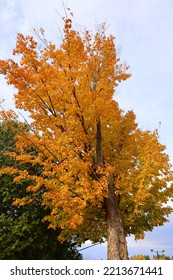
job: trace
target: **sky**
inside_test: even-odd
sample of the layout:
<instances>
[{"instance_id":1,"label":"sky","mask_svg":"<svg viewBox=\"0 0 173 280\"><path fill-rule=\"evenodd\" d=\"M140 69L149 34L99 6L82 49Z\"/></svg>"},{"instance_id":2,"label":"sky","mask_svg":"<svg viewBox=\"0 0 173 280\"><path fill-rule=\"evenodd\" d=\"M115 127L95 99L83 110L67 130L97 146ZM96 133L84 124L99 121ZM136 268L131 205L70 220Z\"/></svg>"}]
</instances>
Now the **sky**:
<instances>
[{"instance_id":1,"label":"sky","mask_svg":"<svg viewBox=\"0 0 173 280\"><path fill-rule=\"evenodd\" d=\"M122 62L126 62L130 67L129 71L133 76L117 88L115 98L123 110L133 110L136 115L137 121L142 129L159 130L160 142L166 146L172 164L173 162L173 82L172 76L173 60L173 0L82 0L67 0L63 2L59 0L0 0L0 59L6 59L12 57L12 51L15 46L15 42L17 33L22 33L26 35L33 35L33 28L39 30L42 26L46 32L47 38L53 42L59 42L59 28L62 28L62 22L58 14L64 15L63 5L70 7L74 15L74 21L76 28L81 29L85 27L94 31L99 23L106 22L108 35L109 33L116 37L116 44L120 52L120 57ZM161 227L157 228L152 232L146 234L144 240L135 242L132 236L127 238L129 255L140 254L140 253L152 256L151 249L158 250L165 250L165 255L173 255L173 216L170 216L170 222ZM14 108L13 94L14 90L11 86L7 86L1 76L0 79L0 100L5 97L4 108L7 109ZM106 259L106 245L97 246L81 251L86 259Z\"/></svg>"}]
</instances>

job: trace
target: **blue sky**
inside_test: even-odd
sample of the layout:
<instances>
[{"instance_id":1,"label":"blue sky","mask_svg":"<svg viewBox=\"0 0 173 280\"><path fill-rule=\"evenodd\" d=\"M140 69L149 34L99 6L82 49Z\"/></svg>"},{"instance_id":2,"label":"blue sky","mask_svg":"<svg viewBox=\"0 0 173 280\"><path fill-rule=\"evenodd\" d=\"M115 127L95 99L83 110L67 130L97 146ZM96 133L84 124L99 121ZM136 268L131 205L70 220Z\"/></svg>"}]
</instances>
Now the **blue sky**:
<instances>
[{"instance_id":1,"label":"blue sky","mask_svg":"<svg viewBox=\"0 0 173 280\"><path fill-rule=\"evenodd\" d=\"M108 28L107 32L113 34L116 38L116 43L120 48L120 55L122 62L127 62L130 66L131 78L119 86L115 95L115 99L119 102L121 108L125 110L133 109L136 115L139 126L143 129L159 129L160 141L167 146L167 152L170 156L171 162L173 162L173 83L172 75L173 59L173 0L72 0L68 0L63 2L70 7L74 14L74 20L77 27L81 28L85 27L94 30L99 22L106 21ZM32 34L33 28L38 29L42 26L45 30L48 38L54 42L58 41L58 36L59 32L57 26L61 27L61 22L57 12L63 14L62 0L0 0L0 58L9 58L15 45L15 40L17 33ZM167 255L173 255L173 219L171 215L171 221L164 226L156 229L151 233L147 233L145 239L137 242L133 240L133 237L128 238L129 254L150 254L150 249L159 250L165 249ZM4 108L14 108L14 103L12 99L14 91L12 87L7 86L1 76L0 81L0 99L5 98ZM94 258L97 259L106 258L106 245L93 247L84 251L84 257L90 259Z\"/></svg>"}]
</instances>

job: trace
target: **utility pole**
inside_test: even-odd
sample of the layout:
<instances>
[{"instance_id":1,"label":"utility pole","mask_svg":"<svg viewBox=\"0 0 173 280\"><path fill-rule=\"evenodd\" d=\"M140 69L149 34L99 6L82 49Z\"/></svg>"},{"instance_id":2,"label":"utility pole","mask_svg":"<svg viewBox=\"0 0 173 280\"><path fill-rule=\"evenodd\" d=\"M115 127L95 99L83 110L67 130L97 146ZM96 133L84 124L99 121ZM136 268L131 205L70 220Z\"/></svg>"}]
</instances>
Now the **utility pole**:
<instances>
[{"instance_id":1,"label":"utility pole","mask_svg":"<svg viewBox=\"0 0 173 280\"><path fill-rule=\"evenodd\" d=\"M156 252L157 254L157 259L159 260L160 255L158 254L160 253L164 253L165 251L166 250L159 251L151 249L152 252Z\"/></svg>"}]
</instances>

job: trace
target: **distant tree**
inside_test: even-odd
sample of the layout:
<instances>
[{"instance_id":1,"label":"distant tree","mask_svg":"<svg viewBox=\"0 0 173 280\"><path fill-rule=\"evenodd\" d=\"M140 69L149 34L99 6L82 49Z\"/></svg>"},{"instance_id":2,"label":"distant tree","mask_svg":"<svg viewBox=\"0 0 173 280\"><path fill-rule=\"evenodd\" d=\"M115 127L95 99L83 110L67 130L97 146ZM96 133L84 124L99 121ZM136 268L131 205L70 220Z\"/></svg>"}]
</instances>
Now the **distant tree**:
<instances>
[{"instance_id":1,"label":"distant tree","mask_svg":"<svg viewBox=\"0 0 173 280\"><path fill-rule=\"evenodd\" d=\"M140 254L141 255L135 255L131 257L130 256L130 260L150 260L150 257L148 255L144 255Z\"/></svg>"},{"instance_id":2,"label":"distant tree","mask_svg":"<svg viewBox=\"0 0 173 280\"><path fill-rule=\"evenodd\" d=\"M162 260L172 260L173 258L173 257L167 256L163 254L159 255L159 259L158 256L153 256L151 259L148 255L144 255L140 254L141 255L135 255L131 257L130 256L130 260L151 260L149 259L154 260L159 260L157 259Z\"/></svg>"},{"instance_id":3,"label":"distant tree","mask_svg":"<svg viewBox=\"0 0 173 280\"><path fill-rule=\"evenodd\" d=\"M169 260L173 259L169 256L164 255L166 254L159 254L159 257L158 255L154 256L153 256L152 260Z\"/></svg>"},{"instance_id":4,"label":"distant tree","mask_svg":"<svg viewBox=\"0 0 173 280\"><path fill-rule=\"evenodd\" d=\"M49 213L49 210L44 208L41 201L41 195L44 191L44 189L40 190L34 194L34 198L31 203L21 206L14 206L13 203L14 199L21 198L26 195L26 190L28 186L29 182L27 179L14 184L13 180L16 176L5 174L0 176L0 252L0 259L69 259L80 259L82 258L75 246L74 242L68 241L62 244L58 242L57 237L60 233L60 230L48 229L48 222L41 222L45 215ZM6 152L15 152L15 145L14 136L18 133L19 125L14 126L14 124L9 122L8 124L0 123L0 167L10 167L21 164L6 154ZM39 175L40 171L40 166L31 166L31 163L24 166L20 166L21 170L24 169L33 174ZM30 197L31 195L28 191L26 196Z\"/></svg>"},{"instance_id":5,"label":"distant tree","mask_svg":"<svg viewBox=\"0 0 173 280\"><path fill-rule=\"evenodd\" d=\"M32 175L26 170L19 170L17 167L0 171L12 174L16 173L15 181L19 183L27 178L36 182L36 184L27 189L34 192L44 187L43 203L52 210L45 218L50 224L50 228L62 228L59 238L63 240L78 235L80 243L88 239L94 242L102 242L106 237L108 246L108 259L128 259L128 253L126 239L127 234L134 234L136 238L142 238L145 231L150 231L156 226L163 225L172 209L167 203L173 196L172 180L173 176L168 156L165 152L165 148L159 141L157 132L143 131L138 128L133 111L124 113L119 107L114 98L115 89L120 82L130 77L127 65L119 62L113 36L106 36L104 23L95 35L86 30L82 35L72 27L72 17L64 18L64 31L62 41L58 46L46 40L44 30L40 30L40 36L43 46L38 46L38 42L31 36L18 35L14 55L21 57L15 61L11 59L0 61L0 73L6 77L8 83L16 87L15 100L16 108L28 111L31 119L30 130L24 134L20 133L17 142L17 152L14 158L22 164L42 165L42 172L38 176ZM28 155L27 151L31 145L37 148L37 153ZM27 202L27 197L15 202L19 205Z\"/></svg>"}]
</instances>

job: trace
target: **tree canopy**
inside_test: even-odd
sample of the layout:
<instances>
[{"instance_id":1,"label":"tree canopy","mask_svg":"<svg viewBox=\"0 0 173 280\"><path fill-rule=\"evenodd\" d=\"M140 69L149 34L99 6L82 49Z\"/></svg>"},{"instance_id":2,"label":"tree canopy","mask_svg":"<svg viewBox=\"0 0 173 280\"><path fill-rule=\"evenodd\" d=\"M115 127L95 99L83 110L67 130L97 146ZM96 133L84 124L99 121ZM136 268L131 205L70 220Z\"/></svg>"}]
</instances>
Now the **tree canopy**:
<instances>
[{"instance_id":1,"label":"tree canopy","mask_svg":"<svg viewBox=\"0 0 173 280\"><path fill-rule=\"evenodd\" d=\"M50 212L49 210L42 206L41 195L44 191L43 189L35 194L33 201L29 204L21 206L14 206L13 201L17 198L23 198L26 194L26 189L29 183L28 180L24 180L18 183L13 183L14 176L9 174L5 174L0 177L0 242L1 246L0 255L0 259L24 259L22 260L31 259L81 259L81 256L75 246L75 240L69 240L63 244L57 241L57 237L60 232L60 228L56 230L48 229L48 223L43 223L42 220L46 214ZM39 174L39 166L35 166L33 167L29 164L22 166L12 158L7 155L6 152L15 152L15 142L14 137L18 132L19 124L15 123L15 124L8 122L8 124L2 123L0 125L0 167L10 167L16 165L21 169L27 169L29 173ZM31 196L31 193L27 193L27 196Z\"/></svg>"},{"instance_id":2,"label":"tree canopy","mask_svg":"<svg viewBox=\"0 0 173 280\"><path fill-rule=\"evenodd\" d=\"M64 18L64 25L63 36L61 44L57 45L47 41L43 29L40 30L39 42L41 38L42 47L34 37L19 34L13 54L19 57L16 61L11 59L0 61L0 73L4 75L8 83L16 87L15 98L15 107L29 112L30 118L30 130L20 132L17 138L17 152L10 155L23 164L29 163L34 166L39 164L43 169L40 175L30 175L27 170L20 170L16 167L0 171L15 174L15 183L28 178L33 182L26 190L33 192L37 191L44 186L46 190L42 196L43 204L48 206L53 211L44 217L53 229L59 227L63 230L58 238L62 240L74 235L79 237L79 243L89 239L95 242L102 241L109 236L109 226L113 228L116 237L119 255L112 258L127 258L127 254L121 255L122 248L118 244L126 242L120 236L133 234L138 238L143 237L145 231L151 230L167 221L167 217L173 210L167 203L173 195L172 178L172 171L168 156L165 151L165 146L160 143L157 131L142 131L135 120L135 114L131 111L123 113L114 97L118 84L131 76L128 72L128 66L121 63L116 50L115 39L112 35L106 36L104 23L94 35L87 30L82 34L73 28L72 17ZM31 147L37 149L37 154L26 153ZM19 205L27 202L27 197L16 201ZM109 224L114 220L114 226ZM8 113L3 116L7 118Z\"/></svg>"}]
</instances>

